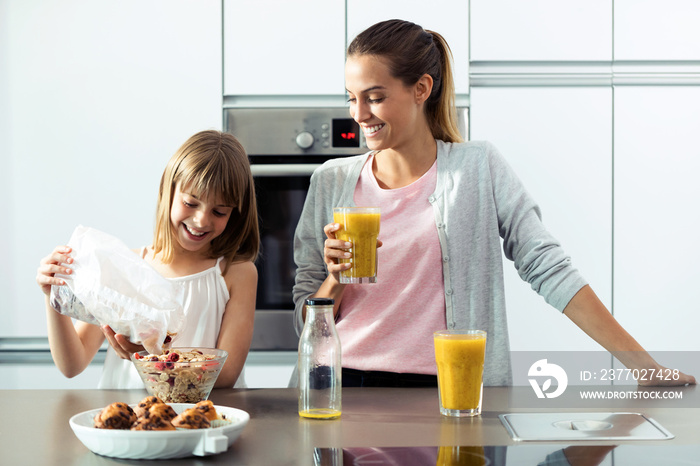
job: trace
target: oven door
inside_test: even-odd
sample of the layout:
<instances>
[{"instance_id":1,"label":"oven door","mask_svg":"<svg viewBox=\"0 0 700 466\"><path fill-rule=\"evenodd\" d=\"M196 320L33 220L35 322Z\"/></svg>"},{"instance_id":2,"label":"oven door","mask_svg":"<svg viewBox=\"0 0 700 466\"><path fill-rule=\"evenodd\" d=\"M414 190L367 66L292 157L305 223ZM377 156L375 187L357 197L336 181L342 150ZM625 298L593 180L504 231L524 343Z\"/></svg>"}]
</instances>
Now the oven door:
<instances>
[{"instance_id":1,"label":"oven door","mask_svg":"<svg viewBox=\"0 0 700 466\"><path fill-rule=\"evenodd\" d=\"M296 350L298 346L298 338L294 329L293 312L294 306L292 295L296 271L293 242L295 230L302 211L312 173L320 165L309 163L281 164L253 164L251 166L255 182L260 226L261 245L260 254L256 262L258 273L257 297L254 334L251 350Z\"/></svg>"}]
</instances>

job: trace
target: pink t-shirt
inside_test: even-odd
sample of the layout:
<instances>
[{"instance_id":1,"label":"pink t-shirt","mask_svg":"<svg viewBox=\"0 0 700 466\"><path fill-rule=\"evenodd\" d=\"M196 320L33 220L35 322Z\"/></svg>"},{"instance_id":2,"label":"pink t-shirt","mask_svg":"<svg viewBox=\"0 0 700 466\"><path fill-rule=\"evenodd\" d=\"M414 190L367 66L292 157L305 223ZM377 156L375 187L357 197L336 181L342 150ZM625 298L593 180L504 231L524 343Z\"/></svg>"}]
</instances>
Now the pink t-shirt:
<instances>
[{"instance_id":1,"label":"pink t-shirt","mask_svg":"<svg viewBox=\"0 0 700 466\"><path fill-rule=\"evenodd\" d=\"M381 208L381 224L379 238L384 244L378 250L377 284L353 284L346 287L341 304L337 328L341 341L343 367L364 370L375 370L405 373L436 374L433 340L433 332L446 327L442 257L433 209L428 199L435 189L437 178L437 162L421 178L406 187L388 190L379 186L372 171L373 156L370 156L364 166L354 194L354 201L357 206Z\"/></svg>"}]
</instances>

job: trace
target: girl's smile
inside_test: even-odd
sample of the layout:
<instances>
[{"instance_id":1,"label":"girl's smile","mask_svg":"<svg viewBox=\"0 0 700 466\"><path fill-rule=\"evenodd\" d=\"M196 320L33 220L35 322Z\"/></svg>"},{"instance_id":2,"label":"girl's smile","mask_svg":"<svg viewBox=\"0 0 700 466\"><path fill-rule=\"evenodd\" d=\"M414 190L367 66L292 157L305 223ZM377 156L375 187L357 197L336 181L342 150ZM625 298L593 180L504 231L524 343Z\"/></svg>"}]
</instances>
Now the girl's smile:
<instances>
[{"instance_id":1,"label":"girl's smile","mask_svg":"<svg viewBox=\"0 0 700 466\"><path fill-rule=\"evenodd\" d=\"M191 227L184 223L182 223L182 225L185 230L185 231L190 238L194 241L200 241L204 239L208 233L209 232L205 232L199 231L195 228Z\"/></svg>"}]
</instances>

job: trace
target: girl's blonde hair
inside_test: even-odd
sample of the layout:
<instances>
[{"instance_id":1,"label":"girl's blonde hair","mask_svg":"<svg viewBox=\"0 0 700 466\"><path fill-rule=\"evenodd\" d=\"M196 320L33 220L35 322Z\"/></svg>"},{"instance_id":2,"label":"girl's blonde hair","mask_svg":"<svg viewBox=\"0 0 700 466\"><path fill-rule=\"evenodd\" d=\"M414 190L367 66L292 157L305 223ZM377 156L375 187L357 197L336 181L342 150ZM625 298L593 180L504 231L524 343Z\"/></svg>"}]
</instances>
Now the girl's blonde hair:
<instances>
[{"instance_id":1,"label":"girl's blonde hair","mask_svg":"<svg viewBox=\"0 0 700 466\"><path fill-rule=\"evenodd\" d=\"M233 209L224 232L211 242L210 258L225 257L224 275L234 261L254 261L258 255L260 243L257 210L254 183L247 155L244 148L233 135L213 130L198 132L188 139L171 158L164 171L161 179L158 198L153 246L156 254L162 251L162 261L169 264L173 258L176 231L170 219L170 215L175 189L178 184L199 198L204 198L212 195Z\"/></svg>"},{"instance_id":2,"label":"girl's blonde hair","mask_svg":"<svg viewBox=\"0 0 700 466\"><path fill-rule=\"evenodd\" d=\"M433 78L433 88L425 106L425 112L433 137L448 142L462 142L463 140L458 128L451 51L445 39L438 33L425 30L420 26L408 21L394 19L375 24L358 35L349 46L347 52L347 56L372 55L384 58L388 64L392 76L403 81L408 86L414 85L425 73Z\"/></svg>"}]
</instances>

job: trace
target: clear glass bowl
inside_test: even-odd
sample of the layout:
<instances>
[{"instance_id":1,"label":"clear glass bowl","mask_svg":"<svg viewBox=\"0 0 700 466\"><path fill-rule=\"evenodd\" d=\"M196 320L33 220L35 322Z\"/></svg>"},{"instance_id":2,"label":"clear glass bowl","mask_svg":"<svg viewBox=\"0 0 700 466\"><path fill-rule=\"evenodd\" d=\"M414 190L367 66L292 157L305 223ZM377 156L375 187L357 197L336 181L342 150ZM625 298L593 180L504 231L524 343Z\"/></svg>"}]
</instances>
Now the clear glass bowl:
<instances>
[{"instance_id":1,"label":"clear glass bowl","mask_svg":"<svg viewBox=\"0 0 700 466\"><path fill-rule=\"evenodd\" d=\"M213 348L172 348L162 355L157 356L151 355L146 351L132 354L131 359L144 383L146 389L150 395L156 396L166 403L195 403L207 399L221 371L228 355L226 351Z\"/></svg>"}]
</instances>

